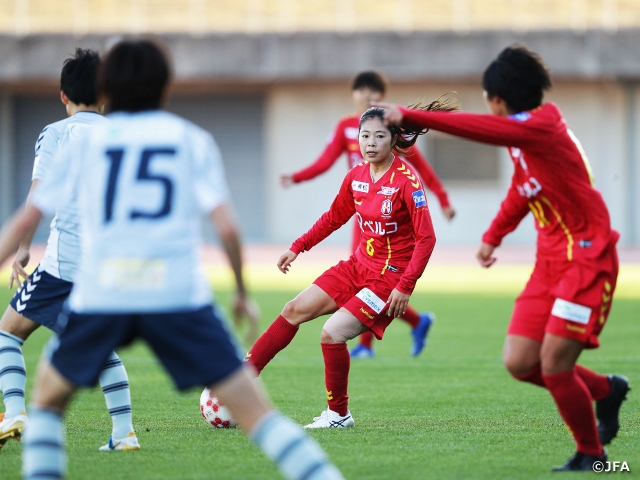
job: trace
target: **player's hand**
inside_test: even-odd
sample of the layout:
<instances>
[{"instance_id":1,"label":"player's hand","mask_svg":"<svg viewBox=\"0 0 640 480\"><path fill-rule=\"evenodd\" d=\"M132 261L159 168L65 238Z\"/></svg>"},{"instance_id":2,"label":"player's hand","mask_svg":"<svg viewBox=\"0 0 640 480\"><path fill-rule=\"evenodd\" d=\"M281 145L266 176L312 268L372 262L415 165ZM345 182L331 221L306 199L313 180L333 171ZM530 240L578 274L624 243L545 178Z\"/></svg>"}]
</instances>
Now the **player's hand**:
<instances>
[{"instance_id":1,"label":"player's hand","mask_svg":"<svg viewBox=\"0 0 640 480\"><path fill-rule=\"evenodd\" d=\"M389 307L387 311L387 315L396 318L401 317L405 312L409 302L410 295L399 292L398 290L394 288L391 293L388 300Z\"/></svg>"},{"instance_id":2,"label":"player's hand","mask_svg":"<svg viewBox=\"0 0 640 480\"><path fill-rule=\"evenodd\" d=\"M481 266L485 268L488 268L496 262L497 258L493 254L495 246L487 243L482 243L476 256Z\"/></svg>"},{"instance_id":3,"label":"player's hand","mask_svg":"<svg viewBox=\"0 0 640 480\"><path fill-rule=\"evenodd\" d=\"M260 311L259 307L255 301L248 297L246 293L237 292L233 304L233 319L236 329L240 327L245 319L248 321L248 327L245 340L248 344L253 344L257 337L258 329L258 322L260 315Z\"/></svg>"},{"instance_id":4,"label":"player's hand","mask_svg":"<svg viewBox=\"0 0 640 480\"><path fill-rule=\"evenodd\" d=\"M277 266L285 275L289 270L291 263L297 258L297 254L291 251L292 250L288 250L281 255L278 261Z\"/></svg>"},{"instance_id":5,"label":"player's hand","mask_svg":"<svg viewBox=\"0 0 640 480\"><path fill-rule=\"evenodd\" d=\"M456 212L452 207L448 206L443 208L442 209L443 215L444 215L447 220L447 221L451 221L455 216Z\"/></svg>"},{"instance_id":6,"label":"player's hand","mask_svg":"<svg viewBox=\"0 0 640 480\"><path fill-rule=\"evenodd\" d=\"M25 250L20 247L13 262L10 278L9 285L9 289L12 289L15 281L19 292L21 289L21 285L23 282L22 278L28 281L29 278L27 273L24 268L28 265L30 258L30 254L29 250Z\"/></svg>"},{"instance_id":7,"label":"player's hand","mask_svg":"<svg viewBox=\"0 0 640 480\"><path fill-rule=\"evenodd\" d=\"M280 183L281 187L285 188L289 188L294 183L293 178L293 176L288 174L282 174L280 177Z\"/></svg>"},{"instance_id":8,"label":"player's hand","mask_svg":"<svg viewBox=\"0 0 640 480\"><path fill-rule=\"evenodd\" d=\"M390 103L382 102L371 102L371 107L377 107L382 108L386 110L384 121L385 125L402 125L403 115L398 105Z\"/></svg>"}]
</instances>

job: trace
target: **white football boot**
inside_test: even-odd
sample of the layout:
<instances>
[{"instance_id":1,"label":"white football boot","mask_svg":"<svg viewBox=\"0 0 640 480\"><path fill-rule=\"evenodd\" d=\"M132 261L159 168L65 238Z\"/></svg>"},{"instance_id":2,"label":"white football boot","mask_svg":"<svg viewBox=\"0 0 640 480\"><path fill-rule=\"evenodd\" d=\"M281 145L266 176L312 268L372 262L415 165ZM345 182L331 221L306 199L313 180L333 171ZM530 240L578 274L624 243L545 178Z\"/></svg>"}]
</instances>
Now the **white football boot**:
<instances>
[{"instance_id":1,"label":"white football boot","mask_svg":"<svg viewBox=\"0 0 640 480\"><path fill-rule=\"evenodd\" d=\"M8 418L4 418L4 413L0 414L0 448L2 448L7 441L12 438L18 441L20 440L23 430L28 423L28 418L25 411L18 415Z\"/></svg>"},{"instance_id":2,"label":"white football boot","mask_svg":"<svg viewBox=\"0 0 640 480\"><path fill-rule=\"evenodd\" d=\"M127 436L122 439L114 439L110 436L109 443L99 448L99 451L129 451L140 450L140 446L135 432L130 432Z\"/></svg>"},{"instance_id":3,"label":"white football boot","mask_svg":"<svg viewBox=\"0 0 640 480\"><path fill-rule=\"evenodd\" d=\"M354 421L349 411L347 411L346 415L342 416L328 408L324 411L323 411L319 417L314 417L314 421L304 427L305 429L328 428L348 428L354 426Z\"/></svg>"}]
</instances>

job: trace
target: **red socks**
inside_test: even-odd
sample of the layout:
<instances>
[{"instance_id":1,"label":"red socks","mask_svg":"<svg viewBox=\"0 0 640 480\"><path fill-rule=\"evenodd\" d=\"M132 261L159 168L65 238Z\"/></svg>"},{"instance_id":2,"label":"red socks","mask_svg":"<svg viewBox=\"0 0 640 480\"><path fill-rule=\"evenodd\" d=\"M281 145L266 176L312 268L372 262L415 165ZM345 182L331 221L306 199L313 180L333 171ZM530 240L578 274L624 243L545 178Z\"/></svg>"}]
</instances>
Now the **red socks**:
<instances>
[{"instance_id":1,"label":"red socks","mask_svg":"<svg viewBox=\"0 0 640 480\"><path fill-rule=\"evenodd\" d=\"M548 375L541 375L554 400L561 415L572 434L577 444L577 450L584 454L598 456L603 455L603 449L599 440L591 395L585 383L578 375L575 369L571 371Z\"/></svg>"},{"instance_id":2,"label":"red socks","mask_svg":"<svg viewBox=\"0 0 640 480\"><path fill-rule=\"evenodd\" d=\"M577 364L574 368L575 373L579 376L589 390L592 401L599 401L609 395L610 391L610 384L607 376L595 373L587 368ZM539 364L529 372L521 376L513 376L518 380L534 384L546 388L541 372L541 368Z\"/></svg>"},{"instance_id":3,"label":"red socks","mask_svg":"<svg viewBox=\"0 0 640 480\"><path fill-rule=\"evenodd\" d=\"M246 357L245 360L251 363L256 369L259 374L278 352L285 348L289 344L296 334L299 328L289 323L285 318L280 315L258 339L251 348Z\"/></svg>"},{"instance_id":4,"label":"red socks","mask_svg":"<svg viewBox=\"0 0 640 480\"><path fill-rule=\"evenodd\" d=\"M574 370L585 384L589 390L591 397L595 402L603 399L608 396L611 390L610 383L608 377L605 375L598 374L580 365L576 365Z\"/></svg>"},{"instance_id":5,"label":"red socks","mask_svg":"<svg viewBox=\"0 0 640 480\"><path fill-rule=\"evenodd\" d=\"M523 375L519 376L513 375L517 380L534 384L541 387L546 388L546 386L542 377L540 364L537 364L532 370L527 373Z\"/></svg>"},{"instance_id":6,"label":"red socks","mask_svg":"<svg viewBox=\"0 0 640 480\"><path fill-rule=\"evenodd\" d=\"M359 344L364 346L370 349L372 348L372 344L374 337L374 333L369 330L366 331L360 335L359 340Z\"/></svg>"},{"instance_id":7,"label":"red socks","mask_svg":"<svg viewBox=\"0 0 640 480\"><path fill-rule=\"evenodd\" d=\"M408 305L405 312L400 318L410 325L412 329L416 327L419 323L420 319L418 312Z\"/></svg>"},{"instance_id":8,"label":"red socks","mask_svg":"<svg viewBox=\"0 0 640 480\"><path fill-rule=\"evenodd\" d=\"M346 343L337 343L333 344L321 344L325 367L325 380L328 405L331 410L342 416L346 415L348 408L348 396L347 391L350 366L350 356Z\"/></svg>"}]
</instances>

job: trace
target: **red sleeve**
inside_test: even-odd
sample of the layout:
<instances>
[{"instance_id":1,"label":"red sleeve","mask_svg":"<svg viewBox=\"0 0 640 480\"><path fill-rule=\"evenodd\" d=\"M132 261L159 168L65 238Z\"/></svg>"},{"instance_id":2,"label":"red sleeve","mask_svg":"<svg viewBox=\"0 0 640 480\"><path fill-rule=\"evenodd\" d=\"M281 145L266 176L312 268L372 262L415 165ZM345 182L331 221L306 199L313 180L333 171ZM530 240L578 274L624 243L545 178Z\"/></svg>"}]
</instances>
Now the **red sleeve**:
<instances>
[{"instance_id":1,"label":"red sleeve","mask_svg":"<svg viewBox=\"0 0 640 480\"><path fill-rule=\"evenodd\" d=\"M416 147L411 147L407 154L404 158L414 167L429 190L435 194L439 202L442 209L450 207L450 204L447 193L442 184L439 178L431 166Z\"/></svg>"},{"instance_id":2,"label":"red sleeve","mask_svg":"<svg viewBox=\"0 0 640 480\"><path fill-rule=\"evenodd\" d=\"M293 174L292 179L294 183L298 183L312 179L327 171L336 161L346 149L346 143L344 135L344 129L343 122L340 122L334 131L333 135L329 142L320 156L316 160L316 161L307 167Z\"/></svg>"},{"instance_id":3,"label":"red sleeve","mask_svg":"<svg viewBox=\"0 0 640 480\"><path fill-rule=\"evenodd\" d=\"M414 233L415 247L410 262L397 285L396 289L402 293L407 294L411 294L415 287L417 281L423 273L426 267L434 248L436 241L435 235L429 210L426 206L416 208L412 194L413 192L406 183L403 192L403 199L410 212L413 226Z\"/></svg>"},{"instance_id":4,"label":"red sleeve","mask_svg":"<svg viewBox=\"0 0 640 480\"><path fill-rule=\"evenodd\" d=\"M546 142L541 142L541 135L547 136L553 126L547 122L519 121L511 118L485 114L477 114L462 112L428 112L400 107L403 117L403 124L429 128L479 142L512 147L527 148L546 145Z\"/></svg>"},{"instance_id":5,"label":"red sleeve","mask_svg":"<svg viewBox=\"0 0 640 480\"><path fill-rule=\"evenodd\" d=\"M501 204L500 209L490 226L483 236L481 241L495 246L499 246L505 236L516 228L529 211L528 200L519 194L516 187L515 177L514 177L510 188L507 193L507 195Z\"/></svg>"},{"instance_id":6,"label":"red sleeve","mask_svg":"<svg viewBox=\"0 0 640 480\"><path fill-rule=\"evenodd\" d=\"M340 189L329 210L323 214L317 222L312 226L310 230L301 236L291 245L290 250L297 254L308 251L346 223L355 214L355 206L351 189L351 175L347 175L343 181Z\"/></svg>"}]
</instances>

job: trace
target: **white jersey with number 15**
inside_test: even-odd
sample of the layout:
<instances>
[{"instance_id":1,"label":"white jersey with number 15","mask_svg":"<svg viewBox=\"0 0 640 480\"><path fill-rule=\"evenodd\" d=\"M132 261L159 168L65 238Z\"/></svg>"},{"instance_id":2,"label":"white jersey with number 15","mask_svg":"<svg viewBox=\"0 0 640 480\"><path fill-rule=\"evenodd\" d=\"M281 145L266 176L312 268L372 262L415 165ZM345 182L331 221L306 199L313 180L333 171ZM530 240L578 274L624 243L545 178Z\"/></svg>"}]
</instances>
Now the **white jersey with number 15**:
<instances>
[{"instance_id":1,"label":"white jersey with number 15","mask_svg":"<svg viewBox=\"0 0 640 480\"><path fill-rule=\"evenodd\" d=\"M211 302L211 290L201 268L200 253L201 243L200 218L228 200L229 195L219 150L210 134L190 122L164 111L157 110L138 113L116 113L109 116L110 122L103 127L93 129L82 139L80 148L62 151L52 167L52 172L34 193L34 205L47 214L60 203L77 196L80 213L83 258L70 299L70 307L77 312L156 312L199 308Z\"/></svg>"}]
</instances>

